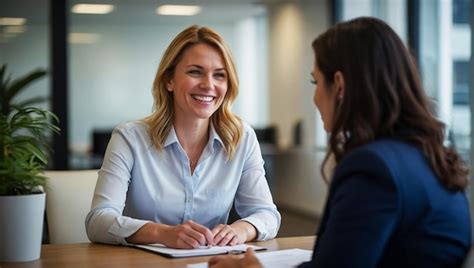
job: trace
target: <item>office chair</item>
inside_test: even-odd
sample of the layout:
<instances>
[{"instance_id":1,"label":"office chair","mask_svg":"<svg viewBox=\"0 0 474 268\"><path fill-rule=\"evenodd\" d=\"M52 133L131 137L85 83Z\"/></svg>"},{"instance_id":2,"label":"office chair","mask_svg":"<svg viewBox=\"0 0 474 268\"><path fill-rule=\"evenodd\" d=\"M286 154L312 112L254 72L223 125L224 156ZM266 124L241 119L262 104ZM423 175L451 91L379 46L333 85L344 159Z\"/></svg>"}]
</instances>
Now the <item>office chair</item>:
<instances>
[{"instance_id":1,"label":"office chair","mask_svg":"<svg viewBox=\"0 0 474 268\"><path fill-rule=\"evenodd\" d=\"M46 213L49 236L49 242L52 244L60 244L89 242L85 228L85 218L91 207L92 200L95 187L98 176L98 170L73 170L69 171L44 171L47 178L45 187L46 197Z\"/></svg>"},{"instance_id":2,"label":"office chair","mask_svg":"<svg viewBox=\"0 0 474 268\"><path fill-rule=\"evenodd\" d=\"M98 157L103 158L109 141L111 137L112 131L113 133L113 128L109 129L94 129L92 133L92 143L93 141L92 151L93 155L97 156Z\"/></svg>"},{"instance_id":3,"label":"office chair","mask_svg":"<svg viewBox=\"0 0 474 268\"><path fill-rule=\"evenodd\" d=\"M89 166L90 169L100 169L102 165L103 160L109 140L110 140L113 129L113 128L109 129L94 129L92 133L92 145L91 156Z\"/></svg>"},{"instance_id":4,"label":"office chair","mask_svg":"<svg viewBox=\"0 0 474 268\"><path fill-rule=\"evenodd\" d=\"M277 127L275 126L267 126L269 127L259 128L254 128L258 141L261 143L276 145L277 141Z\"/></svg>"}]
</instances>

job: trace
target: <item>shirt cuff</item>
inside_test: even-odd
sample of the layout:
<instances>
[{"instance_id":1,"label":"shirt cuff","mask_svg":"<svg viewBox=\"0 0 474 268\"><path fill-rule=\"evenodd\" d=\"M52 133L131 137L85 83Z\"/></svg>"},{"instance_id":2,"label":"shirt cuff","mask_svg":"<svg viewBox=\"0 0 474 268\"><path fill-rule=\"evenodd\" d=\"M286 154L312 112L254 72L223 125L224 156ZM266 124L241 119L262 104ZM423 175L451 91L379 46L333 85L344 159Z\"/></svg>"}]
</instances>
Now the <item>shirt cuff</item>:
<instances>
[{"instance_id":1,"label":"shirt cuff","mask_svg":"<svg viewBox=\"0 0 474 268\"><path fill-rule=\"evenodd\" d=\"M256 228L257 234L256 240L259 241L267 240L272 238L273 237L268 237L268 227L263 221L256 217L248 216L250 217L243 218L237 221L245 221L251 224Z\"/></svg>"},{"instance_id":2,"label":"shirt cuff","mask_svg":"<svg viewBox=\"0 0 474 268\"><path fill-rule=\"evenodd\" d=\"M118 217L115 221L110 227L108 231L108 233L116 237L116 241L121 244L126 246L131 245L131 244L124 240L136 232L144 225L150 221L141 220L133 219L129 217Z\"/></svg>"}]
</instances>

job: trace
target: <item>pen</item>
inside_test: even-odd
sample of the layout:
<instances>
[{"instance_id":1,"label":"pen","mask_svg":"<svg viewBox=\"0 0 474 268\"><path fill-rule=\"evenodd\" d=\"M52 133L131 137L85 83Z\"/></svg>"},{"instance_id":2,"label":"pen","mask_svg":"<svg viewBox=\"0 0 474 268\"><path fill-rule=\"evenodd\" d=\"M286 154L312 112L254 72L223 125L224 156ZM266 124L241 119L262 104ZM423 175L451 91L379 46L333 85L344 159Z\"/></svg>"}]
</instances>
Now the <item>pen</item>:
<instances>
[{"instance_id":1,"label":"pen","mask_svg":"<svg viewBox=\"0 0 474 268\"><path fill-rule=\"evenodd\" d=\"M229 254L235 255L238 254L242 254L246 252L246 250L230 250L226 253Z\"/></svg>"}]
</instances>

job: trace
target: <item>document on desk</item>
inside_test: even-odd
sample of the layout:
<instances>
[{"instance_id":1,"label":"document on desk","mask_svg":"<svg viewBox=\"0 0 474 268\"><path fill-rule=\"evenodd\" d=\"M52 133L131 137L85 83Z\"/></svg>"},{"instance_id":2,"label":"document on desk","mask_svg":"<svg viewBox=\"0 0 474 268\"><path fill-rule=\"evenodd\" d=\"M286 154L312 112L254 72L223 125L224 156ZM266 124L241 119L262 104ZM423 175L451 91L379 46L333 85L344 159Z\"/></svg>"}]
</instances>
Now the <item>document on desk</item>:
<instances>
[{"instance_id":1,"label":"document on desk","mask_svg":"<svg viewBox=\"0 0 474 268\"><path fill-rule=\"evenodd\" d=\"M312 256L312 251L295 248L294 249L290 249L274 251L260 253L256 253L257 257L263 266L263 267L276 268L284 268L295 267L303 262L310 261ZM208 268L208 263L187 264L187 268Z\"/></svg>"},{"instance_id":2,"label":"document on desk","mask_svg":"<svg viewBox=\"0 0 474 268\"><path fill-rule=\"evenodd\" d=\"M166 256L178 258L183 257L190 257L211 255L226 254L232 254L245 253L246 249L250 247L257 251L266 250L266 248L257 246L251 245L242 244L233 246L220 246L204 247L193 249L179 249L169 248L161 244L151 244L147 245L132 245L135 247Z\"/></svg>"}]
</instances>

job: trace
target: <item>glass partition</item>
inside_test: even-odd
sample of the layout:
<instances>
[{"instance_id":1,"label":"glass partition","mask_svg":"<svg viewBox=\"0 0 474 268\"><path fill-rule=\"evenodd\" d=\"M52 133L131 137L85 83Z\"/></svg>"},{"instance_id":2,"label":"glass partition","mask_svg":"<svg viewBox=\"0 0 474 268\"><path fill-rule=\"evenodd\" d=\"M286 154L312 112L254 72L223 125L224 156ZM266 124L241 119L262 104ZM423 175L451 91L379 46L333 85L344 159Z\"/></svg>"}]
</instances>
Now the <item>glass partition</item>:
<instances>
[{"instance_id":1,"label":"glass partition","mask_svg":"<svg viewBox=\"0 0 474 268\"><path fill-rule=\"evenodd\" d=\"M13 79L17 78L39 68L48 70L49 62L49 33L48 14L49 0L28 1L24 0L20 1L16 0L2 0L0 10L0 65L7 64L7 73ZM36 81L31 86L24 94L29 94L37 96L48 96L50 80L49 76Z\"/></svg>"}]
</instances>

